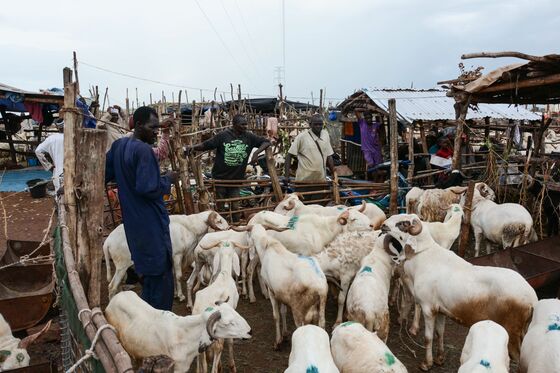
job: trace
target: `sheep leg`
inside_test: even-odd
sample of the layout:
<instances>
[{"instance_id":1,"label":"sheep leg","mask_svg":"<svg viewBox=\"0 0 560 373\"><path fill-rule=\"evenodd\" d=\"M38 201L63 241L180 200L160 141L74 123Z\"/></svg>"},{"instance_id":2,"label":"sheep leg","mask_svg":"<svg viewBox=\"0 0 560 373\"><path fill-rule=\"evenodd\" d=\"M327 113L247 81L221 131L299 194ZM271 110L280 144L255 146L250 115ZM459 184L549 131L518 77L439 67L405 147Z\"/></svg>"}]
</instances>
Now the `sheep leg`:
<instances>
[{"instance_id":1,"label":"sheep leg","mask_svg":"<svg viewBox=\"0 0 560 373\"><path fill-rule=\"evenodd\" d=\"M221 360L221 356L223 349L224 339L220 339L214 343L213 354L212 368L211 373L217 373L221 371L220 366Z\"/></svg>"},{"instance_id":2,"label":"sheep leg","mask_svg":"<svg viewBox=\"0 0 560 373\"><path fill-rule=\"evenodd\" d=\"M173 263L175 279L175 295L179 300L180 301L184 301L185 297L183 293L181 285L182 269L182 256L180 255L177 255L173 256Z\"/></svg>"},{"instance_id":3,"label":"sheep leg","mask_svg":"<svg viewBox=\"0 0 560 373\"><path fill-rule=\"evenodd\" d=\"M409 332L411 335L416 336L420 328L420 326L421 308L419 304L415 303L414 308L414 313L412 326L410 327Z\"/></svg>"},{"instance_id":4,"label":"sheep leg","mask_svg":"<svg viewBox=\"0 0 560 373\"><path fill-rule=\"evenodd\" d=\"M324 295L320 295L319 304L318 326L324 329L326 324L325 317L325 313L327 298L327 294L325 293ZM339 292L343 294L343 291ZM340 295L339 293L339 297L340 299Z\"/></svg>"},{"instance_id":5,"label":"sheep leg","mask_svg":"<svg viewBox=\"0 0 560 373\"><path fill-rule=\"evenodd\" d=\"M118 289L126 274L126 272L129 266L128 267L124 267L116 268L115 273L108 287L109 289L109 298L112 298L118 291Z\"/></svg>"},{"instance_id":6,"label":"sheep leg","mask_svg":"<svg viewBox=\"0 0 560 373\"><path fill-rule=\"evenodd\" d=\"M433 340L435 321L435 316L431 314L431 307L422 305L422 308L424 316L425 326L425 346L426 352L425 361L420 364L420 369L423 371L428 371L433 365L433 355L432 350L433 344Z\"/></svg>"},{"instance_id":7,"label":"sheep leg","mask_svg":"<svg viewBox=\"0 0 560 373\"><path fill-rule=\"evenodd\" d=\"M443 314L439 314L436 316L435 325L436 351L436 357L434 362L438 365L442 365L445 359L444 344L445 319L445 317Z\"/></svg>"},{"instance_id":8,"label":"sheep leg","mask_svg":"<svg viewBox=\"0 0 560 373\"><path fill-rule=\"evenodd\" d=\"M261 290L262 295L266 298L264 299L268 299L269 295L268 293L268 289L264 280L264 279L260 273L260 270L258 274L258 279Z\"/></svg>"},{"instance_id":9,"label":"sheep leg","mask_svg":"<svg viewBox=\"0 0 560 373\"><path fill-rule=\"evenodd\" d=\"M477 257L479 256L481 241L483 241L483 234L481 231L477 230L474 231L475 241L475 257Z\"/></svg>"},{"instance_id":10,"label":"sheep leg","mask_svg":"<svg viewBox=\"0 0 560 373\"><path fill-rule=\"evenodd\" d=\"M228 361L229 371L233 373L237 372L234 358L233 343L233 339L229 338L226 341L226 342L228 346Z\"/></svg>"},{"instance_id":11,"label":"sheep leg","mask_svg":"<svg viewBox=\"0 0 560 373\"><path fill-rule=\"evenodd\" d=\"M206 352L203 352L198 355L197 368L197 373L207 373L208 368L207 365L206 356Z\"/></svg>"},{"instance_id":12,"label":"sheep leg","mask_svg":"<svg viewBox=\"0 0 560 373\"><path fill-rule=\"evenodd\" d=\"M195 267L191 273L187 281L187 309L192 310L193 306L193 290L194 284L197 278L201 268L199 261L195 261Z\"/></svg>"},{"instance_id":13,"label":"sheep leg","mask_svg":"<svg viewBox=\"0 0 560 373\"><path fill-rule=\"evenodd\" d=\"M488 240L486 240L486 253L489 254L490 254L492 250L492 246L493 246L491 242Z\"/></svg>"},{"instance_id":14,"label":"sheep leg","mask_svg":"<svg viewBox=\"0 0 560 373\"><path fill-rule=\"evenodd\" d=\"M282 335L283 337L287 337L289 335L287 327L287 305L286 305L282 303L280 306L280 311L282 323Z\"/></svg>"},{"instance_id":15,"label":"sheep leg","mask_svg":"<svg viewBox=\"0 0 560 373\"><path fill-rule=\"evenodd\" d=\"M243 251L241 257L241 269L242 289L242 294L243 296L247 296L247 276L248 254L246 251Z\"/></svg>"},{"instance_id":16,"label":"sheep leg","mask_svg":"<svg viewBox=\"0 0 560 373\"><path fill-rule=\"evenodd\" d=\"M350 284L346 280L346 278L341 278L341 285L340 283L342 290L339 292L338 297L338 310L337 317L335 322L334 327L338 326L343 320L343 315L344 307L349 287Z\"/></svg>"},{"instance_id":17,"label":"sheep leg","mask_svg":"<svg viewBox=\"0 0 560 373\"><path fill-rule=\"evenodd\" d=\"M254 258L250 260L248 267L248 271L247 276L248 276L247 283L250 303L254 303L256 302L256 298L254 294L253 279L254 274L258 261L258 256L255 256Z\"/></svg>"},{"instance_id":18,"label":"sheep leg","mask_svg":"<svg viewBox=\"0 0 560 373\"><path fill-rule=\"evenodd\" d=\"M281 334L279 308L278 301L277 301L272 293L269 294L273 312L273 316L275 324L276 336L274 347L275 350L279 350L283 339Z\"/></svg>"}]
</instances>

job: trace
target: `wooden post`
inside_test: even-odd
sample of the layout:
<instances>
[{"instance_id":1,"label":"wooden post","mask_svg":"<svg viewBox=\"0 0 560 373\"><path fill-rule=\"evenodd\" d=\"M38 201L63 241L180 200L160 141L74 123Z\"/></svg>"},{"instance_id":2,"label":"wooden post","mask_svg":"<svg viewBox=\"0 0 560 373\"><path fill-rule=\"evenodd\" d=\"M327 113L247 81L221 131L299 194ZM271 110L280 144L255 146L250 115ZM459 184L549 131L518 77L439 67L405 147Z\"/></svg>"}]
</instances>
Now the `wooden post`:
<instances>
[{"instance_id":1,"label":"wooden post","mask_svg":"<svg viewBox=\"0 0 560 373\"><path fill-rule=\"evenodd\" d=\"M470 222L472 210L472 201L474 193L475 182L471 180L468 184L468 188L466 194L464 208L464 217L461 225L461 229L459 242L458 255L463 258L464 258L469 239L470 229Z\"/></svg>"},{"instance_id":2,"label":"wooden post","mask_svg":"<svg viewBox=\"0 0 560 373\"><path fill-rule=\"evenodd\" d=\"M276 171L275 164L272 153L272 149L270 147L265 150L265 152L267 165L269 174L271 178L272 186L276 201L278 204L282 200L283 196L281 187L278 176Z\"/></svg>"},{"instance_id":3,"label":"wooden post","mask_svg":"<svg viewBox=\"0 0 560 373\"><path fill-rule=\"evenodd\" d=\"M428 154L429 150L425 133L425 130L423 121L419 121L420 129L420 136L422 144L422 151L424 154ZM427 157L427 161L426 166L428 171L431 171L430 157L429 154ZM432 182L432 177L430 176L427 181L431 184Z\"/></svg>"},{"instance_id":4,"label":"wooden post","mask_svg":"<svg viewBox=\"0 0 560 373\"><path fill-rule=\"evenodd\" d=\"M77 56L75 51L73 51L73 63L75 78L76 88L76 92L79 92L79 84L78 69L78 65Z\"/></svg>"},{"instance_id":5,"label":"wooden post","mask_svg":"<svg viewBox=\"0 0 560 373\"><path fill-rule=\"evenodd\" d=\"M183 156L183 150L181 138L181 124L180 115L177 115L174 124L174 131L172 139L173 147L176 161L178 161L180 186L182 193L184 205L184 210L186 214L190 214L194 213L194 206L190 189L189 170L187 160ZM179 107L181 100L181 95L182 91L179 91ZM178 195L179 191L177 191Z\"/></svg>"},{"instance_id":6,"label":"wooden post","mask_svg":"<svg viewBox=\"0 0 560 373\"><path fill-rule=\"evenodd\" d=\"M339 185L338 175L335 170L334 174L332 187L333 195L333 200L336 205L339 205L340 203L340 197L339 188L338 183Z\"/></svg>"},{"instance_id":7,"label":"wooden post","mask_svg":"<svg viewBox=\"0 0 560 373\"><path fill-rule=\"evenodd\" d=\"M99 176L99 170L104 169L106 154L107 137L105 130L77 128L77 142L76 153L81 155L75 160L76 168L74 184L75 188L74 192L77 196L77 249L79 254L78 269L85 272L89 275L87 288L89 305L93 307L100 306L102 274L101 276L103 233L104 178Z\"/></svg>"},{"instance_id":8,"label":"wooden post","mask_svg":"<svg viewBox=\"0 0 560 373\"><path fill-rule=\"evenodd\" d=\"M415 162L414 155L414 123L413 121L410 125L410 129L408 141L408 156L410 163L408 167L408 173L407 178L410 185L412 182L412 178L414 174L414 160Z\"/></svg>"},{"instance_id":9,"label":"wooden post","mask_svg":"<svg viewBox=\"0 0 560 373\"><path fill-rule=\"evenodd\" d=\"M323 111L323 89L320 89L320 93L319 108L321 115Z\"/></svg>"},{"instance_id":10,"label":"wooden post","mask_svg":"<svg viewBox=\"0 0 560 373\"><path fill-rule=\"evenodd\" d=\"M76 250L76 196L74 192L75 185L74 184L76 167L75 148L75 135L76 129L81 122L75 110L76 94L76 84L72 82L72 70L69 68L64 68L63 72L64 80L64 109L63 113L64 117L64 187L65 205L70 244L73 250ZM74 252L74 257L78 257L77 252Z\"/></svg>"},{"instance_id":11,"label":"wooden post","mask_svg":"<svg viewBox=\"0 0 560 373\"><path fill-rule=\"evenodd\" d=\"M471 98L470 94L469 96L465 97L461 97L461 100L455 103L456 107L455 106L457 124L456 133L454 144L454 149L452 161L452 169L461 170L461 152L462 138L463 130L467 113Z\"/></svg>"},{"instance_id":12,"label":"wooden post","mask_svg":"<svg viewBox=\"0 0 560 373\"><path fill-rule=\"evenodd\" d=\"M396 103L395 99L389 99L388 103L389 109L390 131L390 150L391 164L390 187L390 206L389 211L390 215L398 214L398 204L397 200L398 196L398 127L396 111Z\"/></svg>"}]
</instances>

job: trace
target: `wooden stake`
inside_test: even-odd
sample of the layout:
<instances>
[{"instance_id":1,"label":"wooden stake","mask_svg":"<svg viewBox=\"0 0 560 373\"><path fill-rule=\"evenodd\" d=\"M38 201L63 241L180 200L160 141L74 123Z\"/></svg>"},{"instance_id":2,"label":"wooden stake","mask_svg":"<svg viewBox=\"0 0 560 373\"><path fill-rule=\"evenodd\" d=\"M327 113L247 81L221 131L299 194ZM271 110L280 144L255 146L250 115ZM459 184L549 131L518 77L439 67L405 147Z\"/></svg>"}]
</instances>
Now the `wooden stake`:
<instances>
[{"instance_id":1,"label":"wooden stake","mask_svg":"<svg viewBox=\"0 0 560 373\"><path fill-rule=\"evenodd\" d=\"M409 184L412 182L412 178L414 174L415 161L414 154L414 122L410 124L410 129L408 141L408 156L410 163L408 167L408 173L407 177Z\"/></svg>"},{"instance_id":2,"label":"wooden stake","mask_svg":"<svg viewBox=\"0 0 560 373\"><path fill-rule=\"evenodd\" d=\"M153 103L152 98L152 94L151 92L149 96L150 98L150 107Z\"/></svg>"},{"instance_id":3,"label":"wooden stake","mask_svg":"<svg viewBox=\"0 0 560 373\"><path fill-rule=\"evenodd\" d=\"M340 204L340 202L339 183L338 176L336 172L334 172L334 176L332 185L333 195L333 200L336 205Z\"/></svg>"},{"instance_id":4,"label":"wooden stake","mask_svg":"<svg viewBox=\"0 0 560 373\"><path fill-rule=\"evenodd\" d=\"M275 163L273 157L272 150L269 146L265 151L267 165L269 174L271 178L272 186L276 201L278 203L282 200L283 196L281 187L275 166Z\"/></svg>"},{"instance_id":5,"label":"wooden stake","mask_svg":"<svg viewBox=\"0 0 560 373\"><path fill-rule=\"evenodd\" d=\"M78 71L78 67L77 56L75 51L73 51L73 61L75 78L76 86L76 93L79 94L79 82Z\"/></svg>"},{"instance_id":6,"label":"wooden stake","mask_svg":"<svg viewBox=\"0 0 560 373\"><path fill-rule=\"evenodd\" d=\"M475 182L471 180L468 184L467 195L466 193L464 208L463 206L464 213L464 217L461 225L461 229L459 242L458 255L463 258L464 258L469 239L470 229L470 222L472 210L472 201L474 193Z\"/></svg>"},{"instance_id":7,"label":"wooden stake","mask_svg":"<svg viewBox=\"0 0 560 373\"><path fill-rule=\"evenodd\" d=\"M103 104L101 109L101 113L103 113L105 108L106 99L108 98L108 87L106 87L106 88L103 100Z\"/></svg>"},{"instance_id":8,"label":"wooden stake","mask_svg":"<svg viewBox=\"0 0 560 373\"><path fill-rule=\"evenodd\" d=\"M136 104L137 109L139 106L138 91L137 87L136 89L135 87Z\"/></svg>"},{"instance_id":9,"label":"wooden stake","mask_svg":"<svg viewBox=\"0 0 560 373\"><path fill-rule=\"evenodd\" d=\"M391 216L398 213L398 159L398 127L396 111L396 103L395 99L389 99L388 103L389 107L390 131L390 148L391 166L390 189L390 205L389 212Z\"/></svg>"},{"instance_id":10,"label":"wooden stake","mask_svg":"<svg viewBox=\"0 0 560 373\"><path fill-rule=\"evenodd\" d=\"M424 154L428 154L429 152L427 141L425 133L424 123L421 121L419 121L420 129L420 136L422 144L422 150ZM426 166L428 171L432 171L431 170L430 158L429 155L426 164ZM432 183L432 178L431 176L428 180L429 183Z\"/></svg>"},{"instance_id":11,"label":"wooden stake","mask_svg":"<svg viewBox=\"0 0 560 373\"><path fill-rule=\"evenodd\" d=\"M463 100L456 103L456 113L457 125L455 138L454 145L454 149L452 161L452 168L455 170L461 170L461 150L463 129L465 124L465 121L471 99L470 95Z\"/></svg>"},{"instance_id":12,"label":"wooden stake","mask_svg":"<svg viewBox=\"0 0 560 373\"><path fill-rule=\"evenodd\" d=\"M320 89L320 95L319 108L321 114L323 110L323 89Z\"/></svg>"}]
</instances>

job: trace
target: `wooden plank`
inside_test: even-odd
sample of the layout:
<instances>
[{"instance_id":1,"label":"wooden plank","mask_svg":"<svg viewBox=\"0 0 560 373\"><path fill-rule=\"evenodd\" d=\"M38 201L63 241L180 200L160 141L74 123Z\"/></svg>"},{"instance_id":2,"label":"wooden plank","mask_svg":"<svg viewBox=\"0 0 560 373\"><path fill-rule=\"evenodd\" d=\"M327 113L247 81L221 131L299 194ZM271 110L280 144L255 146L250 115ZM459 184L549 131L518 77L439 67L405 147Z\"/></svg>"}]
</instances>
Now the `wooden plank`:
<instances>
[{"instance_id":1,"label":"wooden plank","mask_svg":"<svg viewBox=\"0 0 560 373\"><path fill-rule=\"evenodd\" d=\"M460 234L459 243L458 253L460 257L464 258L469 239L470 229L470 222L472 210L472 201L474 194L475 181L470 180L468 184L468 188L466 193L464 208L463 206L464 214L463 221L462 221Z\"/></svg>"},{"instance_id":2,"label":"wooden plank","mask_svg":"<svg viewBox=\"0 0 560 373\"><path fill-rule=\"evenodd\" d=\"M390 204L389 211L390 215L398 214L397 208L398 186L398 127L396 111L396 99L389 99L388 103L389 109L390 140L391 175L390 176Z\"/></svg>"},{"instance_id":3,"label":"wooden plank","mask_svg":"<svg viewBox=\"0 0 560 373\"><path fill-rule=\"evenodd\" d=\"M275 197L277 203L279 203L283 198L282 190L281 187L275 166L275 164L272 153L272 150L269 146L265 151L266 160L269 174L270 178L271 176L272 187Z\"/></svg>"}]
</instances>

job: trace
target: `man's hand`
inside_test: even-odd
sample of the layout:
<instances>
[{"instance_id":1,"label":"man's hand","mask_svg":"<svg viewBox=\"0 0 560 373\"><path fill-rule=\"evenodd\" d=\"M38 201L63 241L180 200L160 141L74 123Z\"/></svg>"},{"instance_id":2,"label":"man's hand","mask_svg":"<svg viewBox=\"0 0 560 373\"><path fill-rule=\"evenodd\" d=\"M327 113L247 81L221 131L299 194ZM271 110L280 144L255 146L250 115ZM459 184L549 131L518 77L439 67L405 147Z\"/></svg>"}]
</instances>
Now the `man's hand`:
<instances>
[{"instance_id":1,"label":"man's hand","mask_svg":"<svg viewBox=\"0 0 560 373\"><path fill-rule=\"evenodd\" d=\"M171 183L176 183L178 179L178 173L175 171L168 171L163 175L169 177L171 181Z\"/></svg>"},{"instance_id":2,"label":"man's hand","mask_svg":"<svg viewBox=\"0 0 560 373\"><path fill-rule=\"evenodd\" d=\"M258 156L256 152L255 152L251 158L251 161L250 159L249 164L254 165L258 163Z\"/></svg>"}]
</instances>

